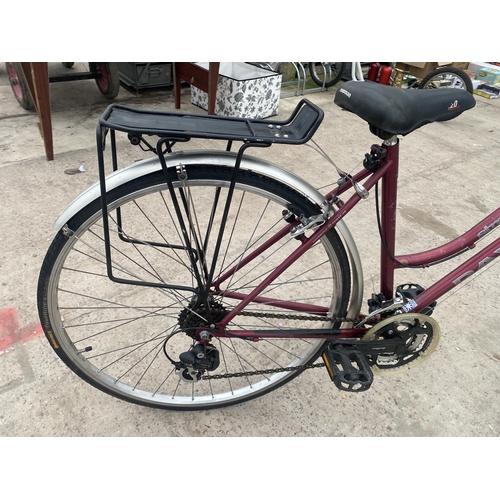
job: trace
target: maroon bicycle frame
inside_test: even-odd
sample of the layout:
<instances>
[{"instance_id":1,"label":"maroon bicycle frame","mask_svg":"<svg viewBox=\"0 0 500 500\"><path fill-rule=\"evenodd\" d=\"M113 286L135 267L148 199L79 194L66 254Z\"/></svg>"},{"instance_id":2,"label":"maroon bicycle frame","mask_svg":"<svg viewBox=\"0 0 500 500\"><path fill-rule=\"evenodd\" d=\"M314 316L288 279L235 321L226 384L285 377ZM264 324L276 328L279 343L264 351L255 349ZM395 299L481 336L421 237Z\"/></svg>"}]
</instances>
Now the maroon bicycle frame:
<instances>
[{"instance_id":1,"label":"maroon bicycle frame","mask_svg":"<svg viewBox=\"0 0 500 500\"><path fill-rule=\"evenodd\" d=\"M426 267L457 255L468 249L473 249L478 241L496 227L500 225L500 207L493 212L464 234L446 244L430 250L414 254L400 255L395 255L396 231L396 215L399 142L392 146L383 146L388 150L387 161L391 163L382 180L382 234L391 255L395 257L395 262L382 247L380 259L381 273L381 292L388 298L392 298L394 294L394 273L395 269L407 266L416 267ZM417 312L430 304L472 275L500 255L500 237L485 248L421 293L404 308L405 312L412 311Z\"/></svg>"},{"instance_id":2,"label":"maroon bicycle frame","mask_svg":"<svg viewBox=\"0 0 500 500\"><path fill-rule=\"evenodd\" d=\"M381 245L380 262L380 271L381 291L388 300L394 297L394 278L395 270L402 267L426 267L457 255L468 249L473 249L479 240L500 224L500 207L464 234L450 242L434 249L414 254L395 255L396 235L397 189L399 164L399 140L392 142L386 141L383 146L387 151L387 155L381 166L373 173L365 169L354 176L353 181L360 182L365 179L364 188L369 192L381 179L382 183L381 204L381 232L386 246ZM290 233L290 225L286 226L271 239L263 244L213 283L216 293L242 301L217 325L217 336L221 336L228 323L250 303L265 303L273 300L260 295L264 290L328 231L334 227L362 198L356 192L344 203L339 201L337 205L338 209L330 218L309 237L302 235L301 246L295 250L249 294L244 294L221 290L221 285L237 268L241 269L263 251ZM412 311L417 313L472 275L500 255L500 237L421 293L402 308L402 312ZM345 328L335 331L309 330L307 336L311 338L355 337L367 331L360 328ZM272 305L289 310L327 316L328 308L318 306L311 310L311 306L295 302L281 301ZM237 331L231 330L231 335L241 335L247 338L280 337L300 336L300 331L288 332L265 332ZM328 200L346 191L352 186L346 182L341 188L332 191L325 196Z\"/></svg>"}]
</instances>

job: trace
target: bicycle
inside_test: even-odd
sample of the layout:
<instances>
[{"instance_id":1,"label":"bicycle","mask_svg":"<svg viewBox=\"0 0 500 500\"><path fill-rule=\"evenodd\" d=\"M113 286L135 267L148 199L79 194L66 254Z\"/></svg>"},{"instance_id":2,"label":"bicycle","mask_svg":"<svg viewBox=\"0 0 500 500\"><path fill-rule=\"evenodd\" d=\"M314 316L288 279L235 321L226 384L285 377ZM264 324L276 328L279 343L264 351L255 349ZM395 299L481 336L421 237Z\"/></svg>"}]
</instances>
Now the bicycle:
<instances>
[{"instance_id":1,"label":"bicycle","mask_svg":"<svg viewBox=\"0 0 500 500\"><path fill-rule=\"evenodd\" d=\"M410 283L394 286L395 269L427 267L462 254L500 225L500 207L462 236L435 249L408 255L395 254L397 177L399 165L399 135L406 135L428 123L453 119L476 105L473 95L456 89L415 91L365 82L346 82L336 91L335 104L357 115L381 141L365 155L362 171L352 175L337 168L338 181L326 197L298 176L263 159L246 154L250 148L268 148L274 144L291 146L310 142L324 117L323 110L304 98L287 121L273 121L142 111L115 104L106 108L97 128L99 182L83 193L59 217L54 226L58 231L40 270L38 293L39 316L49 343L64 363L85 381L108 394L133 403L162 409L203 410L245 402L283 386L308 369L324 369L340 391L363 392L371 387L374 375L398 373L423 363L438 346L441 328L431 315L438 299L500 255L500 237L428 288ZM374 189L381 237L381 288L368 302L368 311L363 313L363 271L356 244L343 218ZM131 143L153 153L152 157L118 168L116 133L126 133ZM194 138L227 140L227 150L173 151L173 147ZM113 172L105 176L110 156ZM381 181L381 207L377 201Z\"/></svg>"},{"instance_id":2,"label":"bicycle","mask_svg":"<svg viewBox=\"0 0 500 500\"><path fill-rule=\"evenodd\" d=\"M326 88L332 87L334 85L339 82L345 71L347 66L345 62L309 62L308 67L311 78L318 86Z\"/></svg>"}]
</instances>

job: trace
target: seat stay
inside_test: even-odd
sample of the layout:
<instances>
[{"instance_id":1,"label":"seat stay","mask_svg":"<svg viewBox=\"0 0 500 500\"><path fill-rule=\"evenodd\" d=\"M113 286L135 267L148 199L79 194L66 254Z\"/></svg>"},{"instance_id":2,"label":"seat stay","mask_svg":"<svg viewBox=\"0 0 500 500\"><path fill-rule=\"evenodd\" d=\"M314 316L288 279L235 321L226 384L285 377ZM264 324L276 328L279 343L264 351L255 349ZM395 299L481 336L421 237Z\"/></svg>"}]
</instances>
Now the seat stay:
<instances>
[{"instance_id":1,"label":"seat stay","mask_svg":"<svg viewBox=\"0 0 500 500\"><path fill-rule=\"evenodd\" d=\"M363 198L356 192L344 203L341 209L337 211L319 227L308 237L302 236L301 246L297 248L278 266L262 280L259 285L254 288L251 293L245 295L241 302L218 324L219 328L223 328L248 305L252 302L287 269L290 267L327 232L337 226L343 219L359 202ZM366 191L370 191L391 167L393 162L389 158L378 170L370 175L363 186ZM327 194L331 196L334 192Z\"/></svg>"}]
</instances>

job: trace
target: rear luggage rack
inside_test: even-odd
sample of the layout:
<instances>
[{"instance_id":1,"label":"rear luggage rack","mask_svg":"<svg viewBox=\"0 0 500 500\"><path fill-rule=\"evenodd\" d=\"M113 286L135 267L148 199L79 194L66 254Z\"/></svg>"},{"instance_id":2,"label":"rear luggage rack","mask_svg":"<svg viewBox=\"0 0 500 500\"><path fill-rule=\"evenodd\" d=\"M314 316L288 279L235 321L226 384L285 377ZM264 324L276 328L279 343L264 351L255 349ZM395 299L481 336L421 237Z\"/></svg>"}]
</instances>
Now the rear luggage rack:
<instances>
[{"instance_id":1,"label":"rear luggage rack","mask_svg":"<svg viewBox=\"0 0 500 500\"><path fill-rule=\"evenodd\" d=\"M151 151L158 157L177 214L180 214L180 206L175 193L173 182L175 178L181 180L177 172L168 168L166 158L177 142L188 142L191 138L212 139L219 139L227 141L227 151L231 150L233 141L243 141L237 153L224 210L222 226L225 226L227 214L235 187L243 154L249 148L268 148L274 143L291 144L304 144L312 137L322 121L324 114L322 110L306 99L302 99L287 121L274 121L258 119L250 119L140 110L117 104L110 105L101 117L97 129L97 146L105 249L107 272L109 279L116 282L163 288L170 286L160 283L148 283L120 278L114 275L111 257L112 249L110 239L105 168L104 161L105 139L110 131L111 152L113 171L118 170L116 131L127 133L130 141L133 145L140 145L144 151ZM121 230L119 236L123 242L134 244L144 244L161 247L163 242L142 242L134 238L130 238ZM149 144L142 136L158 136L156 147ZM116 208L116 216L120 229L122 226L122 213L120 207ZM217 241L217 252L221 244L222 229ZM186 243L185 251L192 252L190 245ZM181 227L184 235L187 229ZM186 291L194 291L187 286Z\"/></svg>"},{"instance_id":2,"label":"rear luggage rack","mask_svg":"<svg viewBox=\"0 0 500 500\"><path fill-rule=\"evenodd\" d=\"M119 104L110 105L100 119L100 126L109 129L125 132L133 135L140 134L156 136L185 141L194 138L219 139L233 141L296 144L302 144L306 142L312 137L322 121L324 114L322 110L306 99L302 99L299 103L287 121L277 121L214 116L210 115L198 115L133 109Z\"/></svg>"}]
</instances>

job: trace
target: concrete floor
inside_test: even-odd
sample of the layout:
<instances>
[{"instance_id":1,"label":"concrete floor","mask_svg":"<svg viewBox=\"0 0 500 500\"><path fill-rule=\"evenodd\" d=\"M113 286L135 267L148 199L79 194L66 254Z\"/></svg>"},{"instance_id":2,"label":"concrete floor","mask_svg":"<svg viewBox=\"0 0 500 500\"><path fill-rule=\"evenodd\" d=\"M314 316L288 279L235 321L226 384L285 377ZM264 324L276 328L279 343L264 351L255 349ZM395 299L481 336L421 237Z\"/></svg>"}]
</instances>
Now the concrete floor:
<instances>
[{"instance_id":1,"label":"concrete floor","mask_svg":"<svg viewBox=\"0 0 500 500\"><path fill-rule=\"evenodd\" d=\"M0 276L0 436L437 436L500 436L500 309L497 298L500 287L500 266L493 264L485 272L442 302L433 315L442 327L442 343L426 363L403 375L377 378L369 392L358 394L339 392L324 371L310 370L283 388L257 400L229 408L193 414L153 410L116 400L85 384L61 363L41 333L36 305L36 287L40 266L53 235L52 222L67 204L98 178L95 143L95 128L99 117L110 102L103 98L92 80L51 84L55 161L46 162L35 114L24 111L14 99L3 63L0 68L0 172L2 183L0 222L1 245ZM470 228L498 206L500 195L500 101L477 97L477 106L453 121L428 125L402 139L399 208L398 252L420 251L445 242ZM364 122L334 105L332 91L306 96L325 110L325 119L315 138L343 170L349 171L358 165L375 141ZM366 298L378 290L378 244L373 194L346 221L356 239L364 265ZM336 174L308 148L275 146L259 154L300 174L317 187L336 180ZM166 90L143 91L139 97L122 88L116 101L143 109L174 110L173 92ZM454 261L427 270L399 273L401 283L411 281L427 286L454 267ZM281 99L279 119L288 116L301 97ZM189 92L186 88L181 109L201 113L189 103ZM65 170L85 166L85 173L67 176ZM498 232L482 241L480 248L498 236ZM54 64L50 71L64 70L60 64ZM193 140L192 148L204 146ZM127 147L125 138L119 144Z\"/></svg>"}]
</instances>

